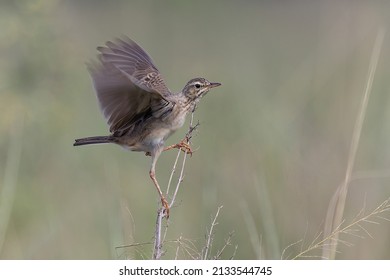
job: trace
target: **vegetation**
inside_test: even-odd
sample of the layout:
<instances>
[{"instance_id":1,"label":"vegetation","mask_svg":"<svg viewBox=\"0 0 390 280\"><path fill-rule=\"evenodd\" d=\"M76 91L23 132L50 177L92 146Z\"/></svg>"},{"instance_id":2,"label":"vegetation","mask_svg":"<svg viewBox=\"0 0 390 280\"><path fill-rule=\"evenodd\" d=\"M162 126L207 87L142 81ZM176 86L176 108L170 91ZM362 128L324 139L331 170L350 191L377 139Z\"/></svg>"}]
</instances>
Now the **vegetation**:
<instances>
[{"instance_id":1,"label":"vegetation","mask_svg":"<svg viewBox=\"0 0 390 280\"><path fill-rule=\"evenodd\" d=\"M152 258L156 219L159 200L148 173L150 161L143 153L129 152L114 145L73 148L74 138L108 133L106 124L99 110L85 63L95 57L97 46L124 33L142 45L151 54L172 91L179 91L190 78L198 76L222 83L222 87L204 97L194 116L194 123L201 122L192 137L193 157L187 157L181 185L170 214L169 229L165 238L163 259L192 258L280 259L287 258L390 259L390 230L388 200L390 196L390 118L389 101L390 49L389 44L390 2L382 1L210 1L75 1L24 0L0 2L0 43L2 52L0 58L0 168L0 259L81 259ZM157 176L162 186L167 186L177 154L173 151L162 154L157 166ZM338 203L337 214L328 219L332 198L342 183L349 190ZM187 133L184 128L168 139L167 144L174 144ZM336 240L338 244L335 254L323 255L324 246L334 245ZM362 101L371 82L366 107L362 110ZM377 62L372 80L368 81L375 58ZM358 131L355 124L363 111L363 118Z\"/></svg>"}]
</instances>

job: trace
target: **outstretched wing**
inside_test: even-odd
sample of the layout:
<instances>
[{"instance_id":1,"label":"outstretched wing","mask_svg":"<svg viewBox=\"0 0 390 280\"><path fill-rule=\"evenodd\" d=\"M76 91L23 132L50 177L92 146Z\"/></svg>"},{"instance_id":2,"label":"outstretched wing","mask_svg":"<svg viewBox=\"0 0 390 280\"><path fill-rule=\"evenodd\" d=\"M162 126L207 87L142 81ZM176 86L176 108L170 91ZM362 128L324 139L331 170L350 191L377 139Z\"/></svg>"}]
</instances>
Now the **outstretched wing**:
<instances>
[{"instance_id":1,"label":"outstretched wing","mask_svg":"<svg viewBox=\"0 0 390 280\"><path fill-rule=\"evenodd\" d=\"M123 39L117 39L115 43L109 41L106 43L106 47L98 47L98 51L101 51L100 59L105 63L109 63L113 65L124 75L129 79L137 86L148 92L153 92L161 95L162 99L170 95L170 91L167 87L160 73L150 57L142 48L128 37L123 37Z\"/></svg>"},{"instance_id":2,"label":"outstretched wing","mask_svg":"<svg viewBox=\"0 0 390 280\"><path fill-rule=\"evenodd\" d=\"M99 47L98 49L101 53L99 56L99 61L88 65L100 107L110 127L112 133L122 130L130 129L135 122L146 114L150 114L151 109L151 104L170 104L167 100L171 94L169 90L166 86L159 72L152 62L150 57L134 42L128 38L119 40L115 43L107 42L106 47Z\"/></svg>"}]
</instances>

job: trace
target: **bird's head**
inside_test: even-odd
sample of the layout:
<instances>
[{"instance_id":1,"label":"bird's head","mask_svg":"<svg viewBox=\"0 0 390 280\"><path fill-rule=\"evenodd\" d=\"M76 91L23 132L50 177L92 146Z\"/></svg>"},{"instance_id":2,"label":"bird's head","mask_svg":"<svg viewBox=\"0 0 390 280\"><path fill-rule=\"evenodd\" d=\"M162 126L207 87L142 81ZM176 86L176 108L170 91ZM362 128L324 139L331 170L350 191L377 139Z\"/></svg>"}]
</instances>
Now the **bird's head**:
<instances>
[{"instance_id":1,"label":"bird's head","mask_svg":"<svg viewBox=\"0 0 390 280\"><path fill-rule=\"evenodd\" d=\"M203 78L194 78L187 83L182 92L187 98L196 103L206 94L207 94L210 89L221 85L221 83L214 82L210 82L207 80Z\"/></svg>"}]
</instances>

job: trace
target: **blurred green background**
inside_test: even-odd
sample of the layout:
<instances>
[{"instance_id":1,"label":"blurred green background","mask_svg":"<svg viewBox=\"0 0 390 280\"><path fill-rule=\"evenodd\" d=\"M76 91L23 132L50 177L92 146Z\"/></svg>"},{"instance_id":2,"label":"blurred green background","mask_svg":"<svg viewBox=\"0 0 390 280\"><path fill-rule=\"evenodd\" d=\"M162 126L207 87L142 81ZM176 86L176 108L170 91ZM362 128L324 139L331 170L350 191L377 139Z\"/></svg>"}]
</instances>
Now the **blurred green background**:
<instances>
[{"instance_id":1,"label":"blurred green background","mask_svg":"<svg viewBox=\"0 0 390 280\"><path fill-rule=\"evenodd\" d=\"M128 152L114 145L105 145L73 148L74 138L108 134L108 129L99 110L85 63L95 57L97 46L123 34L137 41L154 59L172 91L179 91L189 79L200 76L224 84L203 99L194 117L201 123L192 146L200 149L187 161L184 181L178 197L178 206L172 209L167 240L189 239L200 252L205 244L205 236L218 207L223 205L214 230L212 256L223 246L230 232L234 232L231 243L220 258L253 259L279 259L284 249L302 238L307 246L322 229L330 199L344 178L353 128L367 81L371 53L379 29L390 30L390 1L118 1L2 0L0 4L0 185L0 259L94 259L149 258L153 248L149 245L119 249L115 246L154 241L153 237L158 198L148 174L150 159L142 153ZM345 211L346 224L365 206L368 212L390 196L390 82L390 35L388 31L384 40L365 119ZM367 225L367 229L373 237L359 238L344 236L354 247L340 246L337 259L390 259L390 222L383 221L380 225ZM166 186L176 153L168 152L162 155L157 166L157 177L162 186ZM175 257L176 242L165 245L167 259ZM173 144L184 136L186 127L167 140L167 144ZM287 256L292 257L300 252L302 243L289 247ZM191 258L182 252L179 258Z\"/></svg>"}]
</instances>

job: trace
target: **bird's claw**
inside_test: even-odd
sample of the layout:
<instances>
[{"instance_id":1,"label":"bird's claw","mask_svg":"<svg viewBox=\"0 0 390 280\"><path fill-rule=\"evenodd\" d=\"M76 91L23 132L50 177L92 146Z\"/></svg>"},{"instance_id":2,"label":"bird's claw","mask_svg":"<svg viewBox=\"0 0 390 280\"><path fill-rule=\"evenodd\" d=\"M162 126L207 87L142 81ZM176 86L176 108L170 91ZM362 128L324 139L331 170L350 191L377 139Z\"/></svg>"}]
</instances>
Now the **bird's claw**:
<instances>
[{"instance_id":1,"label":"bird's claw","mask_svg":"<svg viewBox=\"0 0 390 280\"><path fill-rule=\"evenodd\" d=\"M170 150L175 148L178 149L190 155L191 157L194 151L193 150L186 139L183 139L182 141L176 144L169 146L164 149L164 151Z\"/></svg>"},{"instance_id":2,"label":"bird's claw","mask_svg":"<svg viewBox=\"0 0 390 280\"><path fill-rule=\"evenodd\" d=\"M184 140L183 139L180 143L176 144L176 148L178 148L184 152L190 155L191 157L193 153L193 151L191 147L188 142L187 142Z\"/></svg>"},{"instance_id":3,"label":"bird's claw","mask_svg":"<svg viewBox=\"0 0 390 280\"><path fill-rule=\"evenodd\" d=\"M161 197L161 202L164 209L164 212L167 219L169 219L169 214L170 210L169 205L166 199L164 198L166 197Z\"/></svg>"}]
</instances>

